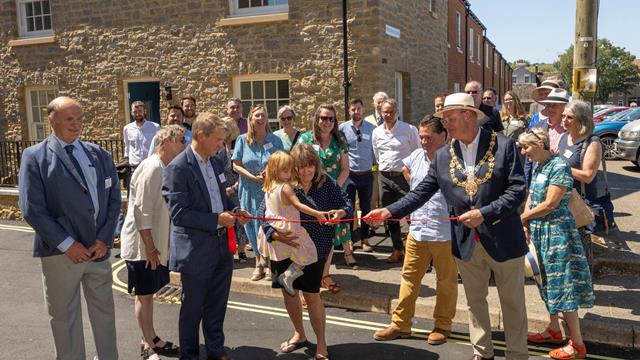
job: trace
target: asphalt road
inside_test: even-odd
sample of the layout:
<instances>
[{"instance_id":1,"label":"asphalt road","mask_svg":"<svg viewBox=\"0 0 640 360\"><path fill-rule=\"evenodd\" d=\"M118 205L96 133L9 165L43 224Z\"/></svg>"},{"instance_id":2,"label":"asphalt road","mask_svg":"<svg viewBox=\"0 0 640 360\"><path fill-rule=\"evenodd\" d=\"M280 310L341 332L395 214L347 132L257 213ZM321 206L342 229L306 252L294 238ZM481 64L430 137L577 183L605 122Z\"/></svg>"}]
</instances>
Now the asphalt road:
<instances>
[{"instance_id":1,"label":"asphalt road","mask_svg":"<svg viewBox=\"0 0 640 360\"><path fill-rule=\"evenodd\" d=\"M0 305L2 309L0 319L0 359L53 359L53 344L43 299L39 260L31 257L31 244L33 235L24 223L0 222ZM468 359L471 355L466 326L454 327L455 334L451 341L441 346L429 346L424 339L428 330L432 328L432 323L417 318L414 324L414 336L409 339L382 343L372 340L372 332L389 323L389 315L361 312L354 312L338 309L327 309L328 320L327 334L331 359ZM277 351L279 344L291 335L291 327L281 300L238 294L231 294L225 325L226 341L231 356L236 360L249 359L307 359L314 354L314 346L289 354L281 354ZM140 334L133 314L133 300L116 280L114 284L119 351L122 359L139 359L139 344ZM156 302L155 307L155 318L156 330L162 338L174 341L178 339L178 318L179 304ZM588 344L590 354L597 355L594 359L640 359L640 353ZM85 337L88 355L93 356L93 341L85 310ZM531 359L541 359L546 350L531 347ZM305 325L310 342L315 342L310 325L306 320ZM114 270L120 268L118 259L113 258ZM116 274L119 279L125 279L126 270ZM502 356L502 351L497 351L498 359ZM500 333L496 333L494 338L499 338Z\"/></svg>"}]
</instances>

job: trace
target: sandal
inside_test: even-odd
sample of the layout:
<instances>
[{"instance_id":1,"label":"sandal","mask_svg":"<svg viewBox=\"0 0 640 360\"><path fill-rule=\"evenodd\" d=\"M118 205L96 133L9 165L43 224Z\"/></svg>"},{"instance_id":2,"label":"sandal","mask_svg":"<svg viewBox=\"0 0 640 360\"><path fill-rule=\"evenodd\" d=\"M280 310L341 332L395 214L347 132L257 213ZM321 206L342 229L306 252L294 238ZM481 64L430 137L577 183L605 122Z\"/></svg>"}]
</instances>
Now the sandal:
<instances>
[{"instance_id":1,"label":"sandal","mask_svg":"<svg viewBox=\"0 0 640 360\"><path fill-rule=\"evenodd\" d=\"M345 251L344 253L345 261L348 266L352 268L352 270L356 270L359 268L357 263L351 251L348 253ZM350 256L353 261L354 262L349 262L349 258Z\"/></svg>"},{"instance_id":2,"label":"sandal","mask_svg":"<svg viewBox=\"0 0 640 360\"><path fill-rule=\"evenodd\" d=\"M247 262L248 260L248 258L245 252L239 252L238 255L238 263L242 264Z\"/></svg>"},{"instance_id":3,"label":"sandal","mask_svg":"<svg viewBox=\"0 0 640 360\"><path fill-rule=\"evenodd\" d=\"M255 268L250 279L252 281L258 281L264 278L265 276L265 271L263 267L259 266Z\"/></svg>"},{"instance_id":4,"label":"sandal","mask_svg":"<svg viewBox=\"0 0 640 360\"><path fill-rule=\"evenodd\" d=\"M317 354L311 359L316 360L329 360L328 356L326 356L321 354Z\"/></svg>"},{"instance_id":5,"label":"sandal","mask_svg":"<svg viewBox=\"0 0 640 360\"><path fill-rule=\"evenodd\" d=\"M322 277L321 282L321 286L326 289L330 292L334 294L340 292L341 288L339 284L335 282L331 279L331 275L326 275Z\"/></svg>"},{"instance_id":6,"label":"sandal","mask_svg":"<svg viewBox=\"0 0 640 360\"><path fill-rule=\"evenodd\" d=\"M587 354L586 345L577 345L570 339L567 345L563 347L555 349L549 352L549 356L554 359L566 360L571 359L582 359L586 358Z\"/></svg>"},{"instance_id":7,"label":"sandal","mask_svg":"<svg viewBox=\"0 0 640 360\"><path fill-rule=\"evenodd\" d=\"M152 360L157 359L159 360L160 359L158 355L154 350L154 348L149 348L151 347L147 348L143 348L142 353L141 351L142 360L147 360L153 358Z\"/></svg>"},{"instance_id":8,"label":"sandal","mask_svg":"<svg viewBox=\"0 0 640 360\"><path fill-rule=\"evenodd\" d=\"M303 347L305 347L309 345L308 339L300 340L297 342L291 342L290 339L284 342L280 345L280 349L282 353L290 353L299 349Z\"/></svg>"},{"instance_id":9,"label":"sandal","mask_svg":"<svg viewBox=\"0 0 640 360\"><path fill-rule=\"evenodd\" d=\"M548 326L546 329L540 332L533 334L529 334L527 337L527 341L538 344L545 343L561 344L563 341L562 331L555 331Z\"/></svg>"},{"instance_id":10,"label":"sandal","mask_svg":"<svg viewBox=\"0 0 640 360\"><path fill-rule=\"evenodd\" d=\"M162 347L155 345L156 344L162 341L157 335L152 341L154 345L155 346L151 349L157 354L163 356L172 357L176 357L180 355L180 350L178 346L174 344L170 341L165 341Z\"/></svg>"}]
</instances>

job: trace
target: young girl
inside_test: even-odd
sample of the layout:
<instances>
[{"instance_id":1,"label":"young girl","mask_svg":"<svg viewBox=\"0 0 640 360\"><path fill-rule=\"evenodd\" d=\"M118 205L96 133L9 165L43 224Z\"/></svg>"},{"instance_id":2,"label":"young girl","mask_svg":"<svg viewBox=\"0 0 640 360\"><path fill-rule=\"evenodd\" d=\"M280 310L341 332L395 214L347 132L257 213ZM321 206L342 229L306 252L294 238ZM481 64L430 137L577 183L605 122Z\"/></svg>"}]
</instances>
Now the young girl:
<instances>
[{"instance_id":1,"label":"young girl","mask_svg":"<svg viewBox=\"0 0 640 360\"><path fill-rule=\"evenodd\" d=\"M297 244L292 246L276 241L268 243L261 228L258 235L259 250L261 254L269 254L270 260L279 261L289 258L292 262L291 266L276 279L291 296L295 295L293 284L294 280L303 275L303 267L317 261L317 254L315 246L307 231L296 220L300 219L299 211L322 220L326 220L328 213L315 210L301 203L295 194L290 183L294 164L293 157L284 151L277 151L269 158L263 187L266 208L265 215L268 218L288 219L293 221L272 220L268 223L279 232L292 233L297 236Z\"/></svg>"}]
</instances>

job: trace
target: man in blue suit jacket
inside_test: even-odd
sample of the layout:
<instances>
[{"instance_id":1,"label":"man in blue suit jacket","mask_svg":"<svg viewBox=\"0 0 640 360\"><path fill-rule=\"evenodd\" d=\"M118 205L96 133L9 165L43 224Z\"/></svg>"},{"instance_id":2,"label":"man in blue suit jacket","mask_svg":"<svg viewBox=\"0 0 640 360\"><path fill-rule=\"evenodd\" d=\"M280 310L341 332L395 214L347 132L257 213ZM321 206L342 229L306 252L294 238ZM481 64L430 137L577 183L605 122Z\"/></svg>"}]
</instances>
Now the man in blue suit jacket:
<instances>
[{"instance_id":1,"label":"man in blue suit jacket","mask_svg":"<svg viewBox=\"0 0 640 360\"><path fill-rule=\"evenodd\" d=\"M56 359L86 359L79 290L81 282L89 313L98 357L102 360L118 358L112 287L112 276L109 258L120 208L120 195L118 179L113 161L109 153L98 146L78 140L82 130L84 115L81 105L69 97L58 97L47 106L48 118L53 134L40 143L26 149L23 153L20 170L19 205L25 219L35 230L33 256L41 258L45 297L55 344Z\"/></svg>"},{"instance_id":2,"label":"man in blue suit jacket","mask_svg":"<svg viewBox=\"0 0 640 360\"><path fill-rule=\"evenodd\" d=\"M438 151L427 176L417 187L400 200L386 208L372 211L366 217L385 218L402 218L422 206L440 189L448 202L450 216L459 218L452 222L452 248L463 282L469 308L471 341L474 348L473 360L494 359L487 298L490 274L494 273L504 319L507 359L527 359L527 323L524 294L524 256L528 251L518 209L524 200L526 192L523 171L515 142L511 138L479 128L476 121L485 115L474 106L473 98L467 94L457 93L446 97L443 110L434 115L443 118L442 122L453 139L451 145Z\"/></svg>"},{"instance_id":3,"label":"man in blue suit jacket","mask_svg":"<svg viewBox=\"0 0 640 360\"><path fill-rule=\"evenodd\" d=\"M199 327L201 320L208 359L230 359L224 349L223 323L229 294L233 267L233 256L229 249L226 229L234 226L237 214L249 216L246 211L234 209L234 205L226 195L225 189L221 184L225 182L224 170L219 162L214 157L222 147L228 131L225 122L210 113L200 113L192 125L192 143L170 163L164 173L163 194L168 204L172 222L169 268L181 273L182 291L182 300L179 323L180 359L197 360L199 356Z\"/></svg>"}]
</instances>

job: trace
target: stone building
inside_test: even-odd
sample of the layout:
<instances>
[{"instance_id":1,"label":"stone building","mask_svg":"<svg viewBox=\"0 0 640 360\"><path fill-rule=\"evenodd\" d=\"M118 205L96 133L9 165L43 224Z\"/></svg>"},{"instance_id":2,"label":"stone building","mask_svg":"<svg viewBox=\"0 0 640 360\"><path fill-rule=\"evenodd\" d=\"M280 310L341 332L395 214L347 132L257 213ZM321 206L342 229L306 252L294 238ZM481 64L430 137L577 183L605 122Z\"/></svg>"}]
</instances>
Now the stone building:
<instances>
[{"instance_id":1,"label":"stone building","mask_svg":"<svg viewBox=\"0 0 640 360\"><path fill-rule=\"evenodd\" d=\"M495 44L486 36L487 28L471 9L471 3L466 0L448 0L448 85L447 89L448 93L464 91L464 86L468 81L475 80L483 84L484 89L491 87L495 89L498 94L498 99L501 100L504 93L511 88L511 82L512 70L508 63L497 49Z\"/></svg>"},{"instance_id":2,"label":"stone building","mask_svg":"<svg viewBox=\"0 0 640 360\"><path fill-rule=\"evenodd\" d=\"M149 117L155 120L164 116L164 109L184 96L195 96L199 110L222 114L227 98L236 96L242 99L246 114L250 105L264 103L276 127L276 108L290 102L299 113L302 123L308 124L317 105L327 102L336 104L342 121L343 107L342 1L261 0L148 0L126 1L70 0L61 1L0 0L0 126L1 140L40 140L50 133L43 107L56 95L68 95L79 99L85 108L87 118L83 138L120 139L122 127L129 121L129 103L142 99L150 105ZM371 95L382 89L400 101L402 119L415 122L433 110L433 97L447 88L447 0L353 0L348 2L348 30L350 95L364 99L367 114L371 112Z\"/></svg>"}]
</instances>

